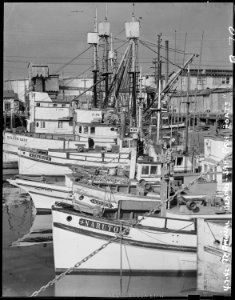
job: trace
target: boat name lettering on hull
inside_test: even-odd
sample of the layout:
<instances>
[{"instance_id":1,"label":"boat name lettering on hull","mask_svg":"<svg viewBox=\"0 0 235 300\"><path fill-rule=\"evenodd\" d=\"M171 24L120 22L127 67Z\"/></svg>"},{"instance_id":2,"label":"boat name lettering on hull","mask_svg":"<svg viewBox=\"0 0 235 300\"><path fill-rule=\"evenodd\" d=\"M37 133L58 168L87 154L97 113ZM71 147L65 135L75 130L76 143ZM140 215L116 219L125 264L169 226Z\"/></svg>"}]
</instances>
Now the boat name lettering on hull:
<instances>
[{"instance_id":1,"label":"boat name lettering on hull","mask_svg":"<svg viewBox=\"0 0 235 300\"><path fill-rule=\"evenodd\" d=\"M114 206L110 203L108 203L95 199L91 199L90 201L91 203L100 205L105 206L109 208L112 208Z\"/></svg>"},{"instance_id":2,"label":"boat name lettering on hull","mask_svg":"<svg viewBox=\"0 0 235 300\"><path fill-rule=\"evenodd\" d=\"M41 155L33 153L29 153L29 157L32 157L44 160L51 161L51 158L47 156L43 155Z\"/></svg>"},{"instance_id":3,"label":"boat name lettering on hull","mask_svg":"<svg viewBox=\"0 0 235 300\"><path fill-rule=\"evenodd\" d=\"M129 234L129 229L127 229L123 227L121 229L121 226L117 226L105 223L94 221L86 219L81 218L80 220L79 218L79 225L96 229L100 230L105 231L116 233L120 233L120 232L125 230L125 233L126 235Z\"/></svg>"}]
</instances>

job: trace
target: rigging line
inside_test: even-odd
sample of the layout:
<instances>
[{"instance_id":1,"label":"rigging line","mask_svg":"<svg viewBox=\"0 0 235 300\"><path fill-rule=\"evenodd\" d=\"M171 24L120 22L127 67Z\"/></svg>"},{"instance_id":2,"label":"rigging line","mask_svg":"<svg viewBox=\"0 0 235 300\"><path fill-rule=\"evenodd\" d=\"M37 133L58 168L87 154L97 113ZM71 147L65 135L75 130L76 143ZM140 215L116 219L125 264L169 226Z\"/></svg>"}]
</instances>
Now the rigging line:
<instances>
[{"instance_id":1,"label":"rigging line","mask_svg":"<svg viewBox=\"0 0 235 300\"><path fill-rule=\"evenodd\" d=\"M36 296L42 291L43 291L51 285L55 284L56 282L57 281L64 277L73 271L73 269L78 267L95 255L100 251L107 247L110 244L127 233L128 233L129 229L131 226L133 227L140 223L145 217L154 214L155 211L165 203L166 203L171 200L177 195L188 187L196 182L203 174L202 172L198 177L193 180L187 185L181 189L175 192L175 194L171 196L162 203L151 210L148 213L143 215L140 219L136 221L136 223L125 228L122 232L118 234L113 238L112 238L106 243L102 245L97 249L95 250L73 266L69 268L64 272L62 273L57 277L56 277L45 285L43 286L37 291L32 294L31 297ZM223 159L218 162L217 165L221 163L225 160L227 156L231 155L231 153L227 155Z\"/></svg>"},{"instance_id":2,"label":"rigging line","mask_svg":"<svg viewBox=\"0 0 235 300\"><path fill-rule=\"evenodd\" d=\"M213 235L214 241L215 242L220 244L220 241L215 238L215 236L212 231L209 225L208 221L206 221L206 225L207 224L209 229L210 229L211 234Z\"/></svg>"},{"instance_id":3,"label":"rigging line","mask_svg":"<svg viewBox=\"0 0 235 300\"><path fill-rule=\"evenodd\" d=\"M88 91L92 89L92 88L100 83L106 79L104 78L100 79L102 80L97 81L95 85L93 85L89 88L85 90L85 91L74 98L73 97L72 101L77 100L78 100L79 96L80 97Z\"/></svg>"},{"instance_id":4,"label":"rigging line","mask_svg":"<svg viewBox=\"0 0 235 300\"><path fill-rule=\"evenodd\" d=\"M167 61L171 64L176 66L182 70L183 70L185 69L180 66L176 64L175 64L168 59L162 56L160 56L161 58ZM158 52L154 50L141 41L140 42L141 44L148 48L155 53L158 54Z\"/></svg>"},{"instance_id":5,"label":"rigging line","mask_svg":"<svg viewBox=\"0 0 235 300\"><path fill-rule=\"evenodd\" d=\"M87 51L93 46L91 45L81 53L79 54L68 62L66 63L61 67L54 72L55 74L59 72L68 65L72 63L70 62L72 62Z\"/></svg>"},{"instance_id":6,"label":"rigging line","mask_svg":"<svg viewBox=\"0 0 235 300\"><path fill-rule=\"evenodd\" d=\"M144 40L141 39L141 41L146 42L146 43L151 45L153 46L157 46L157 44ZM183 50L176 49L176 51L176 52L180 54L184 54L184 50L183 52ZM159 47L162 49L166 49L166 47L162 45ZM168 47L169 50L174 51L175 51L175 49L174 49L170 47ZM185 54L190 55L194 54L192 53L189 52L185 53Z\"/></svg>"}]
</instances>

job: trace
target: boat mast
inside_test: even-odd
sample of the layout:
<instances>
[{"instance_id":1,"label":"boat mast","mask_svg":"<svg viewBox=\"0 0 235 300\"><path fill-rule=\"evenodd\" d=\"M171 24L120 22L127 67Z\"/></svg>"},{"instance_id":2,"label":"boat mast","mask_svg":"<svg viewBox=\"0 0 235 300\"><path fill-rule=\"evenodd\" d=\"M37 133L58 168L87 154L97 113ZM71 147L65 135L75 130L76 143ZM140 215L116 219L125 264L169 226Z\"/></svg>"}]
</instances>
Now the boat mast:
<instances>
[{"instance_id":1,"label":"boat mast","mask_svg":"<svg viewBox=\"0 0 235 300\"><path fill-rule=\"evenodd\" d=\"M94 63L93 74L93 82L94 86L93 91L93 107L96 108L97 106L97 85L96 87L97 82L98 64L98 45L97 43L96 43L92 45L94 45L94 60L93 65ZM94 31L97 35L98 38L98 34L97 17L97 9L96 7L96 12L94 26Z\"/></svg>"},{"instance_id":2,"label":"boat mast","mask_svg":"<svg viewBox=\"0 0 235 300\"><path fill-rule=\"evenodd\" d=\"M109 70L108 66L109 62L109 58L108 39L110 35L110 24L108 21L108 5L106 2L106 11L105 18L104 22L99 23L99 36L103 39L104 43L103 69L103 74L102 74L105 78L105 98L102 105L103 107L107 105L108 104L109 80Z\"/></svg>"},{"instance_id":3,"label":"boat mast","mask_svg":"<svg viewBox=\"0 0 235 300\"><path fill-rule=\"evenodd\" d=\"M94 32L90 33L88 33L87 38L87 43L93 45L93 85L93 107L97 108L97 82L98 64L98 56L97 52L99 40L98 32L97 27L97 7L96 10L94 25Z\"/></svg>"}]
</instances>

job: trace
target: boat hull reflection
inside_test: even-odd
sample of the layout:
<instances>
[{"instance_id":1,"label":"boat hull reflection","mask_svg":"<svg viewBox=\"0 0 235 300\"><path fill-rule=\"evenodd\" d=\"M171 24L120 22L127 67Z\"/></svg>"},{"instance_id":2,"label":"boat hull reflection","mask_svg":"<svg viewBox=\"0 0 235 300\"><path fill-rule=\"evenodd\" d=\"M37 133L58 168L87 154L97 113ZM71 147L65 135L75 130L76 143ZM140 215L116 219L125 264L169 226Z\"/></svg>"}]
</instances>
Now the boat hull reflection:
<instances>
[{"instance_id":1,"label":"boat hull reflection","mask_svg":"<svg viewBox=\"0 0 235 300\"><path fill-rule=\"evenodd\" d=\"M124 276L106 274L102 275L84 274L71 274L67 275L55 283L55 296L72 296L117 297L122 296L135 297L154 296L158 297L165 296L174 296L187 295L196 290L196 272L186 273L167 275L162 274L157 276L129 275L122 275Z\"/></svg>"}]
</instances>

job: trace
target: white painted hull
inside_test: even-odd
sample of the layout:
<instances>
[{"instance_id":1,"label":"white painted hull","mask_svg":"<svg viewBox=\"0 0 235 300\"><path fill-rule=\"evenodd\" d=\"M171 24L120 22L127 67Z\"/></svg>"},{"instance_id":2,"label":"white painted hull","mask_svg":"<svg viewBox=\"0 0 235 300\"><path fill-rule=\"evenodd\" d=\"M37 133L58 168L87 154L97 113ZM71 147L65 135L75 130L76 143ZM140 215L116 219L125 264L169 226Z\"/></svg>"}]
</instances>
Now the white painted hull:
<instances>
[{"instance_id":1,"label":"white painted hull","mask_svg":"<svg viewBox=\"0 0 235 300\"><path fill-rule=\"evenodd\" d=\"M117 241L112 243L82 264L79 268L76 268L72 271L120 272L120 267L125 272L146 272L177 271L196 271L196 234L179 234L173 231L169 232L156 229L150 230L148 226L144 228L130 228L129 234L122 239L122 245ZM72 267L116 235L116 233L80 225L88 220L108 224L115 227L116 225L110 221L105 221L101 218L97 220L96 218L82 214L74 213L68 211L52 208L53 228L54 258L55 271L60 272ZM68 221L68 216L72 216L72 220ZM155 218L160 220L162 223L162 218ZM121 249L122 255L120 253Z\"/></svg>"},{"instance_id":2,"label":"white painted hull","mask_svg":"<svg viewBox=\"0 0 235 300\"><path fill-rule=\"evenodd\" d=\"M50 184L30 181L18 179L13 180L9 179L8 182L13 185L17 186L25 190L31 196L34 206L35 207L37 211L51 211L51 207L57 202L59 201L70 204L72 203L72 191L71 189L67 187L54 184Z\"/></svg>"},{"instance_id":3,"label":"white painted hull","mask_svg":"<svg viewBox=\"0 0 235 300\"><path fill-rule=\"evenodd\" d=\"M160 201L160 195L156 193L156 195L149 197L151 196L142 196L129 193L114 192L110 192L104 188L99 188L84 184L74 183L73 191L74 191L75 198L76 200L76 195L77 193L78 197L81 195L86 195L92 197L98 198L104 200L104 199L108 201L116 203L120 200L136 200L143 201L141 200L150 201Z\"/></svg>"},{"instance_id":4,"label":"white painted hull","mask_svg":"<svg viewBox=\"0 0 235 300\"><path fill-rule=\"evenodd\" d=\"M43 161L38 161L32 160L29 158L20 156L19 159L19 174L24 175L53 175L51 176L70 174L72 173L71 169L68 166L64 165L59 165L47 163Z\"/></svg>"},{"instance_id":5,"label":"white painted hull","mask_svg":"<svg viewBox=\"0 0 235 300\"><path fill-rule=\"evenodd\" d=\"M6 161L13 161L18 160L18 148L23 147L34 148L42 150L47 150L50 148L62 149L67 148L72 148L76 149L77 147L78 141L68 141L53 139L49 139L30 136L28 136L21 134L17 134L6 132L5 132L3 136L3 160Z\"/></svg>"},{"instance_id":6,"label":"white painted hull","mask_svg":"<svg viewBox=\"0 0 235 300\"><path fill-rule=\"evenodd\" d=\"M59 157L48 155L37 154L37 153L24 150L19 150L19 174L26 175L30 174L33 175L63 175L72 173L70 166L79 166L102 167L104 166L108 168L117 167L119 164L124 166L128 165L130 161L127 154L123 154L124 158L120 157L121 154L117 153L107 154L107 158L103 163L101 153L77 153L73 155L73 158L69 159L63 157Z\"/></svg>"}]
</instances>

